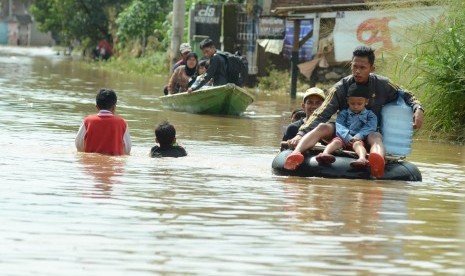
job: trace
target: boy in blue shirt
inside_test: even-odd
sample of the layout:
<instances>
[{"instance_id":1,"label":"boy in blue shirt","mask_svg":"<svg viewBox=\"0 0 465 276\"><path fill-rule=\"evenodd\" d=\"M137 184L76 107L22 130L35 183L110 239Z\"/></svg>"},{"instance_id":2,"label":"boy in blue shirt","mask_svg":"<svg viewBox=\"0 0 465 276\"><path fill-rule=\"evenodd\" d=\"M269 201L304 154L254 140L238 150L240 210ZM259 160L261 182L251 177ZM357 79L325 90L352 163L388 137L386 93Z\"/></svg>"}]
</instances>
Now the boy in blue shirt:
<instances>
[{"instance_id":1,"label":"boy in blue shirt","mask_svg":"<svg viewBox=\"0 0 465 276\"><path fill-rule=\"evenodd\" d=\"M360 84L354 83L348 88L347 101L349 108L343 110L338 114L335 127L336 129L336 137L328 144L323 152L315 157L319 164L332 163L335 161L335 157L331 153L342 148L351 148L355 151L359 158L350 164L354 168L364 168L368 166L369 162L366 158L367 153L365 147L364 142L369 134L376 131L377 127L377 117L372 111L365 108L368 103L370 94L368 86Z\"/></svg>"}]
</instances>

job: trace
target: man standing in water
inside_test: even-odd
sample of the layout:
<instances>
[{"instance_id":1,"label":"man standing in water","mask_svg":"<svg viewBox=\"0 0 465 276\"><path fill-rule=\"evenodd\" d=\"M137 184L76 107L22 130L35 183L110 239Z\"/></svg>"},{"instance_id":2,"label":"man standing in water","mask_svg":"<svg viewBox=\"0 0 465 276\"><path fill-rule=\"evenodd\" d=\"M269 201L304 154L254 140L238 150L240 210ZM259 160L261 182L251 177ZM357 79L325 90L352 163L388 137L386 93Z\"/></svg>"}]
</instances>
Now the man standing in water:
<instances>
[{"instance_id":1,"label":"man standing in water","mask_svg":"<svg viewBox=\"0 0 465 276\"><path fill-rule=\"evenodd\" d=\"M354 83L363 84L369 86L370 96L367 108L373 111L380 119L381 109L387 103L395 100L398 96L399 87L383 76L377 75L373 73L375 69L374 63L375 59L374 50L369 47L361 46L354 49L351 65L352 74L342 79L331 88L323 104L306 122L299 130L298 134L292 139L288 141L291 148L295 148L292 154L287 157L284 167L289 170L294 170L303 162L304 158L302 153L311 148L321 139L329 141L335 136L335 125L327 122L333 114L348 107L346 98L349 86ZM384 173L384 159L385 151L382 139L382 135L378 132L374 132L367 136L367 141L370 146L370 153L369 160L371 168L371 172L374 177L381 177ZM405 102L413 109L414 115L414 128L421 128L423 121L423 109L419 101L409 92L405 92L404 95Z\"/></svg>"},{"instance_id":2,"label":"man standing in water","mask_svg":"<svg viewBox=\"0 0 465 276\"><path fill-rule=\"evenodd\" d=\"M115 115L117 99L116 93L110 89L100 89L96 97L96 107L98 111L98 114L87 116L80 127L77 135L75 139L75 143L76 147L79 152L98 153L108 155L126 155L130 154L131 148L131 140L129 132L128 125L124 119Z\"/></svg>"}]
</instances>

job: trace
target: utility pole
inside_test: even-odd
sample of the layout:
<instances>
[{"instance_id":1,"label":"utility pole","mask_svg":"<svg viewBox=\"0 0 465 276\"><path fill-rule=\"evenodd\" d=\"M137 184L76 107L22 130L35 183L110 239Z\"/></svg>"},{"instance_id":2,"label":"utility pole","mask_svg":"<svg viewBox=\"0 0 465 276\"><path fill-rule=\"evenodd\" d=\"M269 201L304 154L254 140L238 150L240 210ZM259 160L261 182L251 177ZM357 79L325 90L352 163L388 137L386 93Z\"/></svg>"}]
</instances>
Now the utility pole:
<instances>
[{"instance_id":1,"label":"utility pole","mask_svg":"<svg viewBox=\"0 0 465 276\"><path fill-rule=\"evenodd\" d=\"M184 28L185 4L185 0L173 0L173 4L172 24L173 28L170 51L170 68L172 68L177 59L179 55L179 47L182 42L184 35Z\"/></svg>"},{"instance_id":2,"label":"utility pole","mask_svg":"<svg viewBox=\"0 0 465 276\"><path fill-rule=\"evenodd\" d=\"M290 95L292 99L296 99L297 81L298 73L298 69L297 65L299 60L299 54L300 44L299 46L300 33L301 21L299 20L294 20L293 39L293 44L291 60L291 88Z\"/></svg>"},{"instance_id":3,"label":"utility pole","mask_svg":"<svg viewBox=\"0 0 465 276\"><path fill-rule=\"evenodd\" d=\"M13 1L11 0L9 0L9 5L8 16L9 20L11 20L13 15Z\"/></svg>"}]
</instances>

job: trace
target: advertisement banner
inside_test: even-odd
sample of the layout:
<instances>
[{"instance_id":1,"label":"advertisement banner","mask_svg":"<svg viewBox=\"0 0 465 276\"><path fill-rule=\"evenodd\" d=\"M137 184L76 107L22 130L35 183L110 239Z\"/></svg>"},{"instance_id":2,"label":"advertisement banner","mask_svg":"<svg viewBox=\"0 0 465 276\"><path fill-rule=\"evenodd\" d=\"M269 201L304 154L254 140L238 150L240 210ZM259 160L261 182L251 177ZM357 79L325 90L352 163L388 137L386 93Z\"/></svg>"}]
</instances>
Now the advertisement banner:
<instances>
[{"instance_id":1,"label":"advertisement banner","mask_svg":"<svg viewBox=\"0 0 465 276\"><path fill-rule=\"evenodd\" d=\"M283 55L290 59L292 55L293 44L294 36L294 21L286 21L286 31L283 50ZM299 50L299 61L308 61L312 59L313 41L313 37L308 40L302 46ZM313 30L313 20L301 20L299 40L300 40Z\"/></svg>"},{"instance_id":2,"label":"advertisement banner","mask_svg":"<svg viewBox=\"0 0 465 276\"><path fill-rule=\"evenodd\" d=\"M405 9L370 11L348 11L341 13L341 17L336 19L334 34L335 60L339 62L350 61L352 57L352 53L355 47L362 45L370 46L378 52L406 47L410 47L414 43L409 36L409 32L417 26L427 24L434 24L440 20L444 11L443 7L433 6L431 7L425 7Z\"/></svg>"}]
</instances>

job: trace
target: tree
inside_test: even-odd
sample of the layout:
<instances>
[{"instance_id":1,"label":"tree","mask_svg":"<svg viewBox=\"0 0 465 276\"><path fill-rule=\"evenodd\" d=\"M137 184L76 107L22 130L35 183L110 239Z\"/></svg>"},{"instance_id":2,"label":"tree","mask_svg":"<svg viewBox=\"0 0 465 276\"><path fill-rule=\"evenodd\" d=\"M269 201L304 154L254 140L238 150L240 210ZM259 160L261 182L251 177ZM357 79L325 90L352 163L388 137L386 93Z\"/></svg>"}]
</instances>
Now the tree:
<instances>
[{"instance_id":1,"label":"tree","mask_svg":"<svg viewBox=\"0 0 465 276\"><path fill-rule=\"evenodd\" d=\"M131 0L36 0L31 7L31 11L38 24L39 29L43 31L50 31L60 40L62 45L68 45L74 40L83 41L87 40L94 44L101 39L106 39L111 42L112 38L109 29L109 13L111 9L121 10Z\"/></svg>"},{"instance_id":2,"label":"tree","mask_svg":"<svg viewBox=\"0 0 465 276\"><path fill-rule=\"evenodd\" d=\"M118 39L123 45L128 42L134 39L141 39L143 49L146 45L147 37L154 34L155 29L159 31L164 29L165 18L172 8L172 1L154 0L134 0L130 5L119 14L116 23L118 26ZM158 37L160 39L166 38L166 30L159 32L162 37Z\"/></svg>"}]
</instances>

